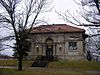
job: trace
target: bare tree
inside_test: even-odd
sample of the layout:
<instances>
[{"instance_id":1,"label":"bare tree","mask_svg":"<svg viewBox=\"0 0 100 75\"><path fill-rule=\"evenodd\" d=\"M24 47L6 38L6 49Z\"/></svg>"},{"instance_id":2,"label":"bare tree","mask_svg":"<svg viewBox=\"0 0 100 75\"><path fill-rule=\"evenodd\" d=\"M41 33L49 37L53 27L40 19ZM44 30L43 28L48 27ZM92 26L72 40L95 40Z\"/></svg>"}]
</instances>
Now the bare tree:
<instances>
[{"instance_id":1,"label":"bare tree","mask_svg":"<svg viewBox=\"0 0 100 75\"><path fill-rule=\"evenodd\" d=\"M80 26L85 26L89 28L89 32L90 30L92 34L94 30L93 29L95 26L96 28L94 29L98 31L100 28L99 29L100 25L100 0L81 0L78 2L76 0L72 0L76 3L77 3L77 5L81 6L80 7L80 10L77 10L72 13L68 10L67 11L63 13L61 12L57 12L58 16L65 21L72 24ZM75 13L77 13L78 17L77 17Z\"/></svg>"},{"instance_id":2,"label":"bare tree","mask_svg":"<svg viewBox=\"0 0 100 75\"><path fill-rule=\"evenodd\" d=\"M100 0L80 0L80 2L78 2L75 0L73 1L78 4L80 6L80 10L77 10L73 12L73 14L68 10L64 13L60 12L62 13L57 12L57 13L60 17L62 19L66 21L75 25L88 26L96 26L96 27L100 26ZM76 11L78 16L79 14L80 17L76 17L75 14ZM84 19L85 22L88 22L88 24L87 24L81 21L84 21L82 19ZM81 19L79 18L83 18Z\"/></svg>"},{"instance_id":3,"label":"bare tree","mask_svg":"<svg viewBox=\"0 0 100 75\"><path fill-rule=\"evenodd\" d=\"M1 55L1 51L5 49L3 45L3 42L6 40L1 38L0 39L0 53Z\"/></svg>"},{"instance_id":4,"label":"bare tree","mask_svg":"<svg viewBox=\"0 0 100 75\"><path fill-rule=\"evenodd\" d=\"M26 43L29 41L27 41L29 34L30 33L32 28L38 23L39 23L38 18L38 17L41 12L48 11L46 10L45 10L48 6L50 4L50 0L48 3L48 0L0 0L0 6L1 10L0 15L0 23L5 27L13 31L15 42L16 40L15 47L13 47L16 51L18 55L18 59L19 63L18 70L22 70L22 62L24 54L25 51L27 54L28 49L26 49Z\"/></svg>"},{"instance_id":5,"label":"bare tree","mask_svg":"<svg viewBox=\"0 0 100 75\"><path fill-rule=\"evenodd\" d=\"M0 39L0 52L2 50L2 41ZM0 54L1 54L2 53L0 53Z\"/></svg>"},{"instance_id":6,"label":"bare tree","mask_svg":"<svg viewBox=\"0 0 100 75\"><path fill-rule=\"evenodd\" d=\"M100 45L98 48L98 46L100 42L99 40L100 40L100 39L96 39L98 37L99 37L100 34L98 34L98 29L100 32L100 0L83 0L77 1L79 0L75 1L77 0L73 0L78 6L79 4L80 9L79 7L79 10L73 11L73 13L68 10L67 11L62 13L63 12L58 12L57 10L57 13L60 18L61 19L69 23L79 26L84 26L88 28L88 31L89 35L87 43L88 49L89 50L94 47L95 49L99 49L100 47ZM92 41L90 41L91 38ZM92 44L89 44L90 43Z\"/></svg>"}]
</instances>

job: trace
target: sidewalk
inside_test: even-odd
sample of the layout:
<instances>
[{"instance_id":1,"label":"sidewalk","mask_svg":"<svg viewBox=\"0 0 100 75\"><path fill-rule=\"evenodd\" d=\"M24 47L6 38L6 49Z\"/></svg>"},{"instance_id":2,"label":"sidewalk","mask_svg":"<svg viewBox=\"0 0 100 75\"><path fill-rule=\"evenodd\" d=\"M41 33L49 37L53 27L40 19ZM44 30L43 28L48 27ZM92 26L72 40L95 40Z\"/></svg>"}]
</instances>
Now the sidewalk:
<instances>
[{"instance_id":1,"label":"sidewalk","mask_svg":"<svg viewBox=\"0 0 100 75\"><path fill-rule=\"evenodd\" d=\"M17 67L15 66L0 66L0 68L13 68L17 69Z\"/></svg>"}]
</instances>

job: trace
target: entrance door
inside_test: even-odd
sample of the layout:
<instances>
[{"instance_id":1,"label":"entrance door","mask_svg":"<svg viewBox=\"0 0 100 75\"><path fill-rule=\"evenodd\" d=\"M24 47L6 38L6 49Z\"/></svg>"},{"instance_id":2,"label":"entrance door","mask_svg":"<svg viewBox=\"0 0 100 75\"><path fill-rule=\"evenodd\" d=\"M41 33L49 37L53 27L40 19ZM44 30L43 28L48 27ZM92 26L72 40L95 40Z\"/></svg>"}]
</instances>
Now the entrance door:
<instances>
[{"instance_id":1,"label":"entrance door","mask_svg":"<svg viewBox=\"0 0 100 75\"><path fill-rule=\"evenodd\" d=\"M46 57L50 60L52 60L53 54L53 40L51 38L47 38L49 39L46 39Z\"/></svg>"},{"instance_id":2,"label":"entrance door","mask_svg":"<svg viewBox=\"0 0 100 75\"><path fill-rule=\"evenodd\" d=\"M47 45L46 50L46 56L49 56L47 57L52 56L53 56L53 45Z\"/></svg>"}]
</instances>

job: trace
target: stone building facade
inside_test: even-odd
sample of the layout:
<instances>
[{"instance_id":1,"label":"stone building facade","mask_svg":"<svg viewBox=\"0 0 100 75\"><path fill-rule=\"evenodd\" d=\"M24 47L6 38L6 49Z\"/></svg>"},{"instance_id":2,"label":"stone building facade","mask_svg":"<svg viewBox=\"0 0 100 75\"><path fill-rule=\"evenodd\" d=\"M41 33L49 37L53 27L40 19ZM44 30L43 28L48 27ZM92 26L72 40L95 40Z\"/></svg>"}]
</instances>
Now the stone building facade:
<instances>
[{"instance_id":1,"label":"stone building facade","mask_svg":"<svg viewBox=\"0 0 100 75\"><path fill-rule=\"evenodd\" d=\"M84 49L85 45L84 46L85 37L84 39L85 31L86 30L75 27L64 24L56 24L54 25L43 25L33 28L31 32L31 50L29 55L30 57L30 59L35 59L39 56L55 56L60 60L74 60L83 59L84 57L84 53L85 47Z\"/></svg>"}]
</instances>

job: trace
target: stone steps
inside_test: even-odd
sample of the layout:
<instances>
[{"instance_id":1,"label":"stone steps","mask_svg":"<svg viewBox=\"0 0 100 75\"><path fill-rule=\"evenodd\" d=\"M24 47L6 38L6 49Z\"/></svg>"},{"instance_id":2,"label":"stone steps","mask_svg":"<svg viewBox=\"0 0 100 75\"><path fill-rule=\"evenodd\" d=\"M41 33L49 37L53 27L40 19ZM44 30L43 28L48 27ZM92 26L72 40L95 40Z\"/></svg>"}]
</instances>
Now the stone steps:
<instances>
[{"instance_id":1,"label":"stone steps","mask_svg":"<svg viewBox=\"0 0 100 75\"><path fill-rule=\"evenodd\" d=\"M32 67L46 67L47 66L49 62L53 61L53 58L55 57L51 56L50 57L44 56L39 56L41 57L37 57L35 61L33 62Z\"/></svg>"}]
</instances>

